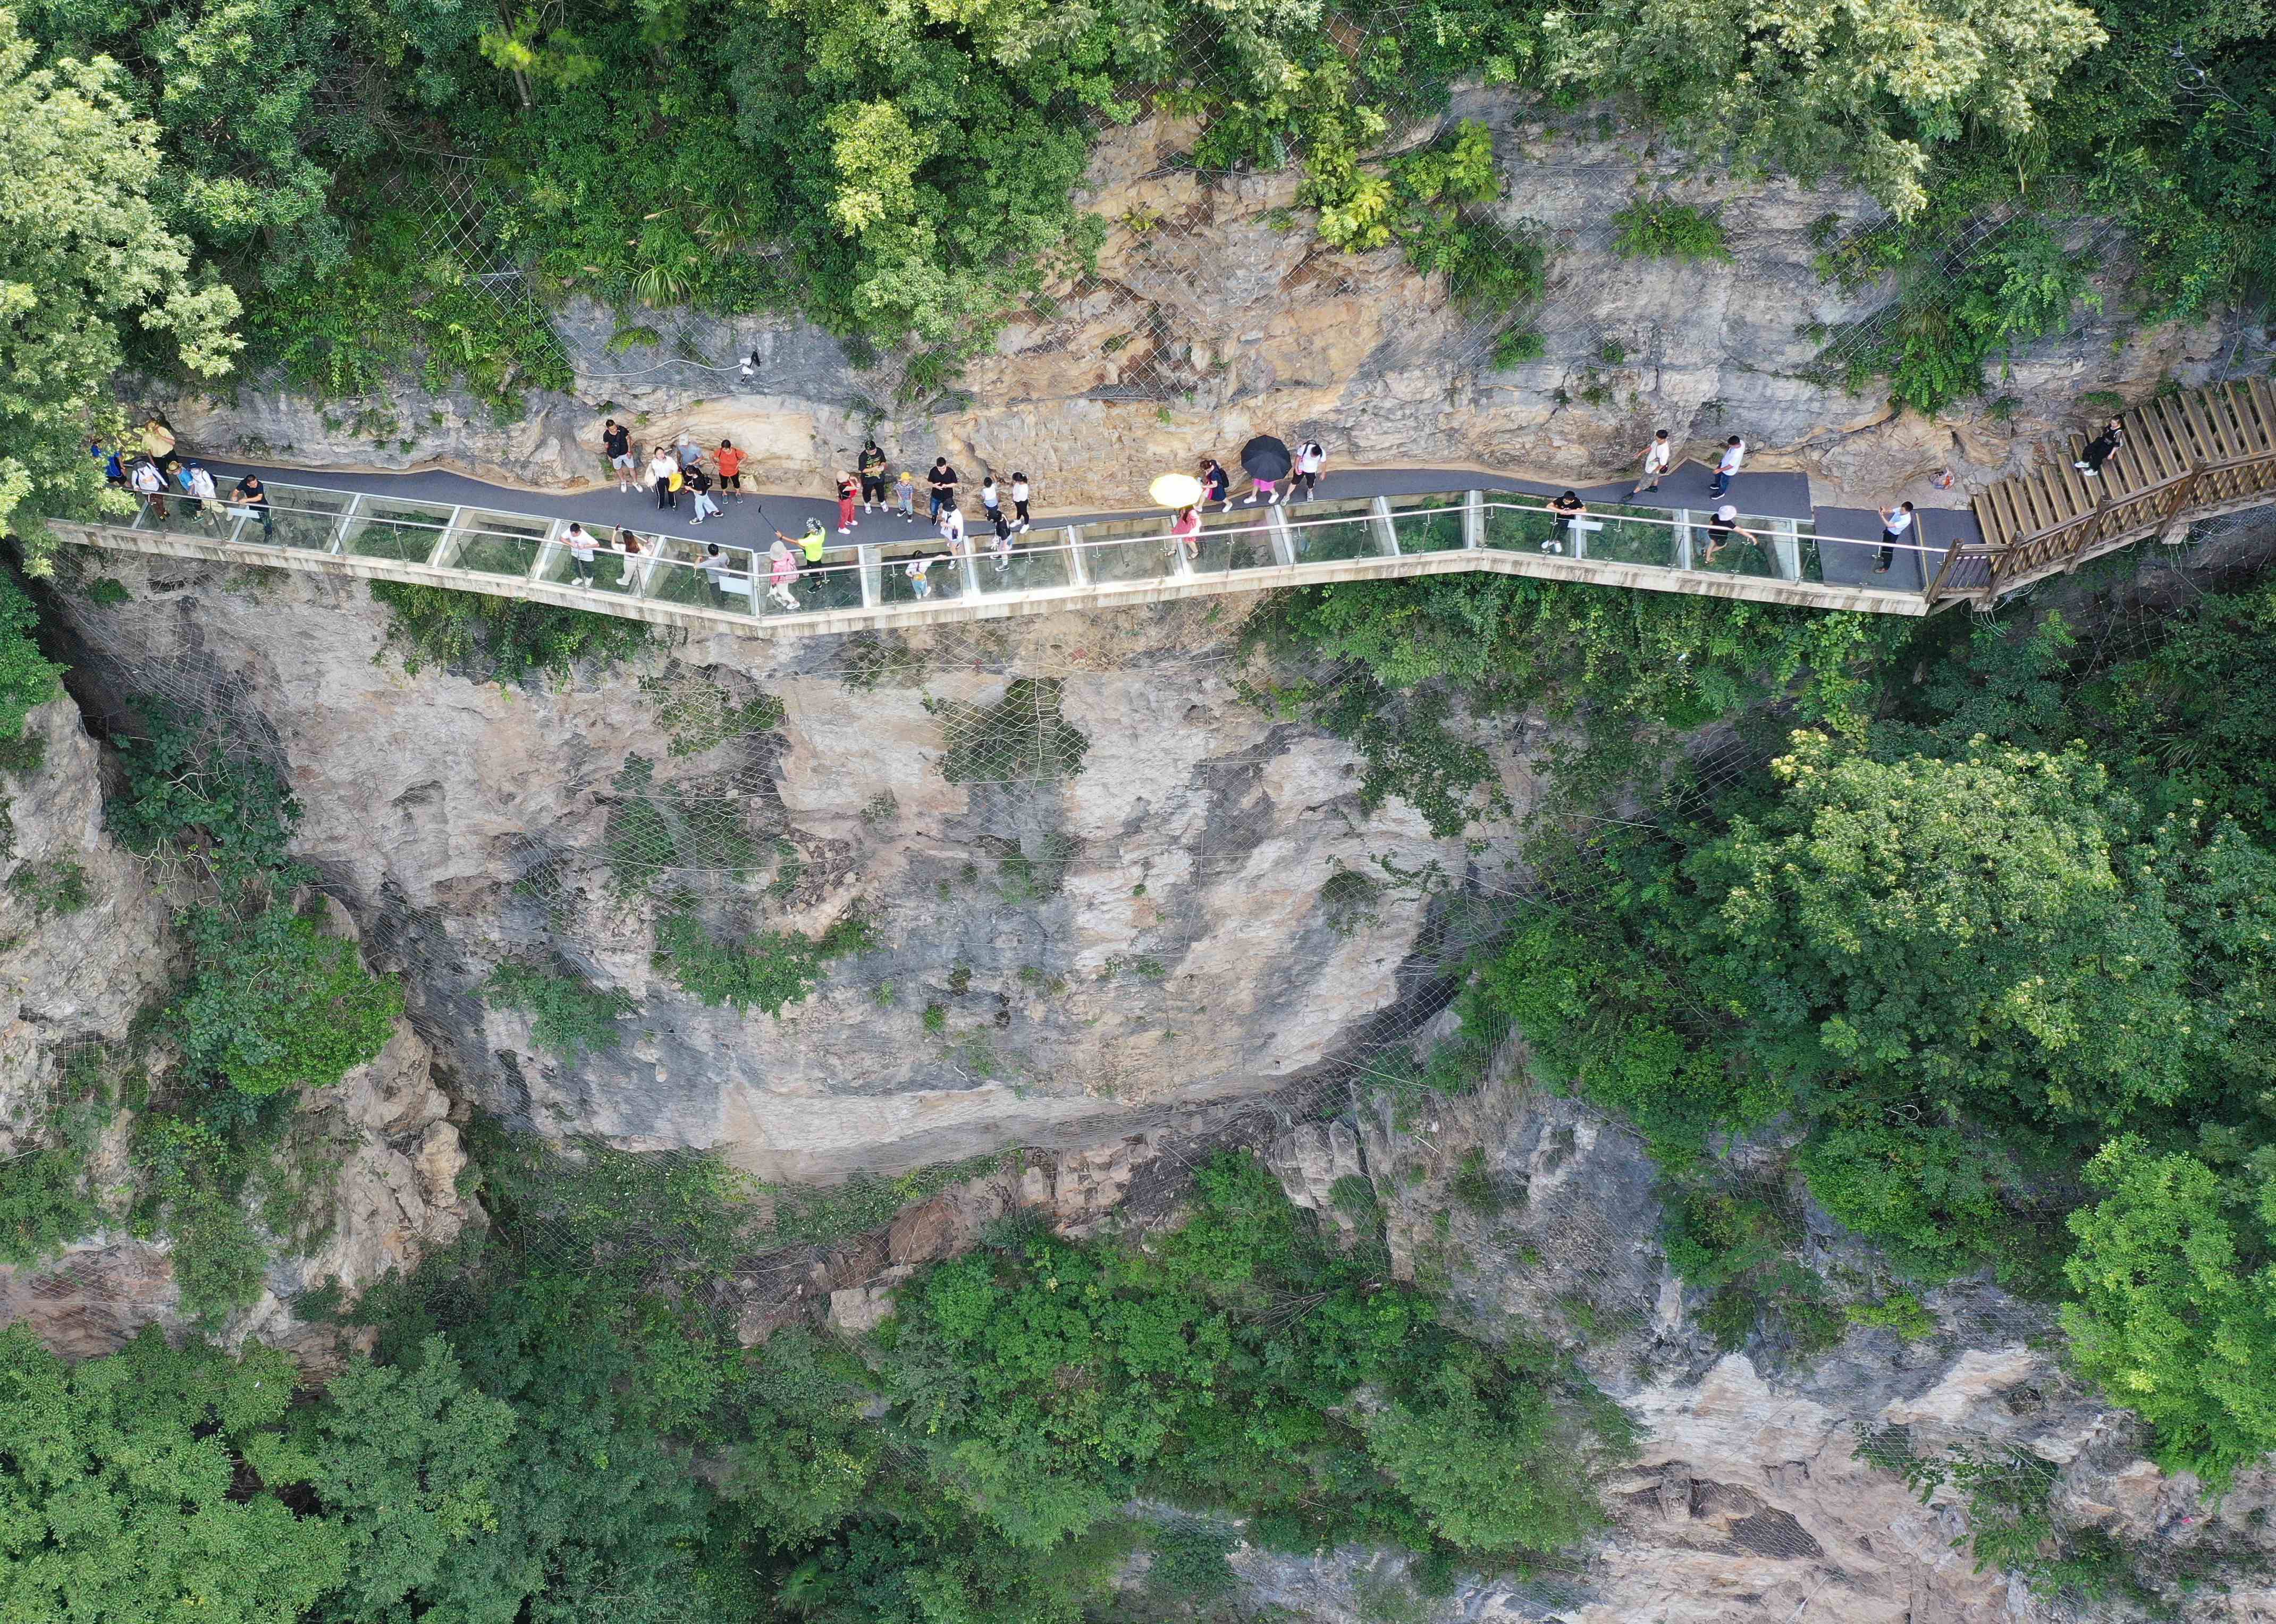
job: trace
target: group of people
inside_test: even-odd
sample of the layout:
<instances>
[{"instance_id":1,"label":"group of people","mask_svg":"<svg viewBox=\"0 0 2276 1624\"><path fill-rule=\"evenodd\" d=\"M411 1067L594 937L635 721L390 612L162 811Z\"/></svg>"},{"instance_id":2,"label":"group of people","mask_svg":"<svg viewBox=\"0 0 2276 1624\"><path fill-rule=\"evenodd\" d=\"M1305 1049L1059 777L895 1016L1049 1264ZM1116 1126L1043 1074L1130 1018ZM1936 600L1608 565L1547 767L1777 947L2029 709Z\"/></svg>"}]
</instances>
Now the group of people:
<instances>
[{"instance_id":1,"label":"group of people","mask_svg":"<svg viewBox=\"0 0 2276 1624\"><path fill-rule=\"evenodd\" d=\"M88 439L88 454L102 470L107 485L131 492L148 502L156 517L163 521L171 517L170 501L180 503L185 517L198 520L218 535L227 521L257 518L266 539L273 535L273 512L265 486L257 474L249 473L237 481L224 499L213 474L200 459L178 455L174 434L161 418L153 416L141 430L142 452L129 459L118 447L108 446L99 438Z\"/></svg>"}]
</instances>

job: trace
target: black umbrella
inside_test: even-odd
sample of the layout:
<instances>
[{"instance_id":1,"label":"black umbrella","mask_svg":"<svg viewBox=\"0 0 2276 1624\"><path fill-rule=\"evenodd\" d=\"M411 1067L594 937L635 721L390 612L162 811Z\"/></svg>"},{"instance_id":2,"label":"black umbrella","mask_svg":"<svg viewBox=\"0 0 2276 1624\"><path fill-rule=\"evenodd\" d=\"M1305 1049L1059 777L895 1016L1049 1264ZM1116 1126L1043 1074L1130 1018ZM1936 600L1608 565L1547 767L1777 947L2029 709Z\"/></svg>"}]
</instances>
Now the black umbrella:
<instances>
[{"instance_id":1,"label":"black umbrella","mask_svg":"<svg viewBox=\"0 0 2276 1624\"><path fill-rule=\"evenodd\" d=\"M1262 481L1277 481L1286 476L1293 467L1293 459L1288 448L1280 439L1268 436L1258 436L1246 444L1240 453L1240 466L1255 479Z\"/></svg>"}]
</instances>

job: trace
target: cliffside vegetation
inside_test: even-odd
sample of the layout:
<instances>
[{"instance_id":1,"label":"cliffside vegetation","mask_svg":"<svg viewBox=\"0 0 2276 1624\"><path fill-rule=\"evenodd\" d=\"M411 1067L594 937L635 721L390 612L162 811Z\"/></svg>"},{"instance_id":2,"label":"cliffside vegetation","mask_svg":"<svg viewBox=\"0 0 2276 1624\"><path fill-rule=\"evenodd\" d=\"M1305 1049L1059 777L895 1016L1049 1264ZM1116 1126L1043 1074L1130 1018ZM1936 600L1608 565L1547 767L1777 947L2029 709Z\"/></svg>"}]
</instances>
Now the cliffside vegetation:
<instances>
[{"instance_id":1,"label":"cliffside vegetation","mask_svg":"<svg viewBox=\"0 0 2276 1624\"><path fill-rule=\"evenodd\" d=\"M746 1351L714 1289L749 1220L742 1192L714 1165L673 1169L605 1150L571 1165L498 1143L483 1156L496 1231L366 1300L378 1344L313 1401L295 1404L290 1364L257 1347L239 1361L148 1334L123 1353L67 1370L20 1330L0 1334L0 1497L11 1508L0 1602L12 1616L148 1617L188 1588L202 1617L228 1620L457 1619L807 1620L859 1624L1075 1622L1108 1598L1125 1558L1150 1547L1162 1583L1117 1616L1180 1616L1229 1587L1230 1513L1256 1544L1296 1551L1354 1538L1421 1550L1424 1583L1560 1547L1596 1524L1591 1468L1626 1440L1620 1416L1545 1349L1484 1347L1440 1325L1432 1302L1390 1282L1380 1246L1332 1249L1253 1159L1225 1156L1203 1169L1193 1221L1149 1242L1070 1244L1016 1225L904 1286L900 1317L854 1345L788 1328Z\"/></svg>"},{"instance_id":2,"label":"cliffside vegetation","mask_svg":"<svg viewBox=\"0 0 2276 1624\"><path fill-rule=\"evenodd\" d=\"M2276 1355L2265 1304L2276 1264L2276 824L2268 707L2244 701L2276 685L2276 588L2265 578L2077 639L2060 614L2015 608L1997 622L1863 622L1605 593L1570 605L1557 589L1482 579L1318 588L1279 605L1270 634L1365 672L1358 699L1324 714L1368 749L1384 792L1456 811L1440 772L1414 764L1464 747L1421 700L1458 694L1475 713L1543 703L1574 725L1529 853L1543 881L1467 995L1525 1033L1539 1074L1635 1120L1674 1183L1671 1254L1733 1347L1768 1329L1805 1349L1840 1332L1822 1282L1787 1265L1794 1238L1760 1180L1724 1158L1732 1135L1792 1142L1791 1176L1914 1289L1985 1268L2014 1291L2061 1301L2077 1368L2154 1424L2168 1462L2217 1480L2276 1446ZM1669 730L1729 716L1749 753L1687 763ZM1642 791L1652 815L1602 816L1618 793Z\"/></svg>"}]
</instances>

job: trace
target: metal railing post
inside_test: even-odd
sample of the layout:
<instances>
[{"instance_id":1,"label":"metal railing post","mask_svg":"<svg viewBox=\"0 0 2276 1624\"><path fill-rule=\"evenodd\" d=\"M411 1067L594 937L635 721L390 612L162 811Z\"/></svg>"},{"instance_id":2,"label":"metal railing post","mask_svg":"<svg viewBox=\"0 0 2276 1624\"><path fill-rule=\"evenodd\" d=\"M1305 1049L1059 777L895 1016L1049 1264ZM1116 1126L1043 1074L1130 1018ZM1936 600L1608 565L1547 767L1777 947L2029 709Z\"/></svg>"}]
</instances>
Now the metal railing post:
<instances>
[{"instance_id":1,"label":"metal railing post","mask_svg":"<svg viewBox=\"0 0 2276 1624\"><path fill-rule=\"evenodd\" d=\"M344 554L346 535L351 523L360 516L365 498L363 493L353 493L335 520L323 550L328 555L339 556Z\"/></svg>"},{"instance_id":2,"label":"metal railing post","mask_svg":"<svg viewBox=\"0 0 2276 1624\"><path fill-rule=\"evenodd\" d=\"M463 521L463 516L467 511L464 505L454 505L426 560L429 567L440 568L446 567L445 561L449 550Z\"/></svg>"},{"instance_id":3,"label":"metal railing post","mask_svg":"<svg viewBox=\"0 0 2276 1624\"><path fill-rule=\"evenodd\" d=\"M1774 538L1771 551L1774 574L1779 579L1790 581L1799 580L1801 572L1798 522L1793 519L1779 518L1773 520Z\"/></svg>"},{"instance_id":4,"label":"metal railing post","mask_svg":"<svg viewBox=\"0 0 2276 1624\"><path fill-rule=\"evenodd\" d=\"M1086 587L1091 584L1087 563L1082 551L1081 526L1067 526L1063 529L1066 541L1066 553L1070 585Z\"/></svg>"},{"instance_id":5,"label":"metal railing post","mask_svg":"<svg viewBox=\"0 0 2276 1624\"><path fill-rule=\"evenodd\" d=\"M1692 529L1693 514L1691 510L1675 510L1673 533L1675 543L1675 567L1686 570L1694 569Z\"/></svg>"},{"instance_id":6,"label":"metal railing post","mask_svg":"<svg viewBox=\"0 0 2276 1624\"><path fill-rule=\"evenodd\" d=\"M1293 533L1284 512L1277 505L1267 509L1264 516L1271 544L1277 562L1282 565L1294 566L1297 561Z\"/></svg>"},{"instance_id":7,"label":"metal railing post","mask_svg":"<svg viewBox=\"0 0 2276 1624\"><path fill-rule=\"evenodd\" d=\"M1465 550L1476 550L1483 548L1484 540L1484 492L1475 487L1466 492L1462 517L1462 540Z\"/></svg>"},{"instance_id":8,"label":"metal railing post","mask_svg":"<svg viewBox=\"0 0 2276 1624\"><path fill-rule=\"evenodd\" d=\"M856 551L859 566L859 576L863 608L875 610L882 603L882 568L880 546L875 543L857 544Z\"/></svg>"},{"instance_id":9,"label":"metal railing post","mask_svg":"<svg viewBox=\"0 0 2276 1624\"><path fill-rule=\"evenodd\" d=\"M566 532L569 520L558 519L552 521L541 542L532 565L524 579L529 584L536 584L542 581L555 550Z\"/></svg>"}]
</instances>

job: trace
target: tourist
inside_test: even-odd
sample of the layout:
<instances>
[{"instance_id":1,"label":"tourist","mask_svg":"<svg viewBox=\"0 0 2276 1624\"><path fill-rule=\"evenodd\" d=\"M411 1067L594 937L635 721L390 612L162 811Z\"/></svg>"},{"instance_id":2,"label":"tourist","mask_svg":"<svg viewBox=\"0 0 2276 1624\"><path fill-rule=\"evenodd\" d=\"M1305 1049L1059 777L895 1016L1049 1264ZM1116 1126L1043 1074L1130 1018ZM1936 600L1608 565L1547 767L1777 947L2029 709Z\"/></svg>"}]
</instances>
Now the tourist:
<instances>
[{"instance_id":1,"label":"tourist","mask_svg":"<svg viewBox=\"0 0 2276 1624\"><path fill-rule=\"evenodd\" d=\"M686 480L692 491L695 515L693 523L700 527L706 516L719 516L722 511L717 503L709 494L713 482L699 464L687 470Z\"/></svg>"},{"instance_id":2,"label":"tourist","mask_svg":"<svg viewBox=\"0 0 2276 1624\"><path fill-rule=\"evenodd\" d=\"M1719 507L1707 527L1710 543L1703 563L1711 567L1718 552L1735 538L1751 543L1758 544L1758 537L1738 524L1738 511L1735 505L1726 503Z\"/></svg>"},{"instance_id":3,"label":"tourist","mask_svg":"<svg viewBox=\"0 0 2276 1624\"><path fill-rule=\"evenodd\" d=\"M1278 480L1252 476L1251 489L1241 500L1242 505L1254 505L1261 494L1268 506L1278 505L1280 499Z\"/></svg>"},{"instance_id":4,"label":"tourist","mask_svg":"<svg viewBox=\"0 0 2276 1624\"><path fill-rule=\"evenodd\" d=\"M1198 561L1197 538L1201 528L1201 518L1196 505L1188 505L1177 512L1172 527L1171 552L1173 558L1181 550L1188 562Z\"/></svg>"},{"instance_id":5,"label":"tourist","mask_svg":"<svg viewBox=\"0 0 2276 1624\"><path fill-rule=\"evenodd\" d=\"M1030 487L1025 473L1015 471L1013 475L1011 492L1018 531L1023 534L1030 529Z\"/></svg>"},{"instance_id":6,"label":"tourist","mask_svg":"<svg viewBox=\"0 0 2276 1624\"><path fill-rule=\"evenodd\" d=\"M1226 471L1214 458L1203 458L1200 464L1200 478L1204 489L1202 501L1199 505L1205 511L1210 502L1218 502L1221 512L1229 512L1232 504L1229 495L1230 479Z\"/></svg>"},{"instance_id":7,"label":"tourist","mask_svg":"<svg viewBox=\"0 0 2276 1624\"><path fill-rule=\"evenodd\" d=\"M788 544L789 539L778 531L769 550L770 567L770 587L767 598L785 610L796 611L799 607L793 588L798 576L798 568Z\"/></svg>"},{"instance_id":8,"label":"tourist","mask_svg":"<svg viewBox=\"0 0 2276 1624\"><path fill-rule=\"evenodd\" d=\"M937 522L944 508L955 506L960 477L944 455L937 459L928 475L931 504L929 517L931 520Z\"/></svg>"},{"instance_id":9,"label":"tourist","mask_svg":"<svg viewBox=\"0 0 2276 1624\"><path fill-rule=\"evenodd\" d=\"M1669 430L1664 429L1657 431L1654 440L1641 455L1642 476L1631 493L1631 498L1648 490L1658 490L1662 477L1670 467L1673 445Z\"/></svg>"},{"instance_id":10,"label":"tourist","mask_svg":"<svg viewBox=\"0 0 2276 1624\"><path fill-rule=\"evenodd\" d=\"M155 462L146 457L137 460L133 468L130 483L132 489L148 503L158 519L163 520L168 517L163 478Z\"/></svg>"},{"instance_id":11,"label":"tourist","mask_svg":"<svg viewBox=\"0 0 2276 1624\"><path fill-rule=\"evenodd\" d=\"M1904 542L1915 521L1915 505L1906 500L1896 508L1880 511L1884 527L1874 570L1876 573L1886 573L1892 566L1896 548Z\"/></svg>"},{"instance_id":12,"label":"tourist","mask_svg":"<svg viewBox=\"0 0 2276 1624\"><path fill-rule=\"evenodd\" d=\"M904 520L913 521L915 490L915 480L912 471L905 467L899 472L898 482L899 510Z\"/></svg>"},{"instance_id":13,"label":"tourist","mask_svg":"<svg viewBox=\"0 0 2276 1624\"><path fill-rule=\"evenodd\" d=\"M884 512L886 506L885 476L888 460L874 438L866 441L858 461L863 510Z\"/></svg>"},{"instance_id":14,"label":"tourist","mask_svg":"<svg viewBox=\"0 0 2276 1624\"><path fill-rule=\"evenodd\" d=\"M721 493L734 492L740 497L746 488L746 482L742 471L743 454L728 440L723 439L719 444L715 459Z\"/></svg>"},{"instance_id":15,"label":"tourist","mask_svg":"<svg viewBox=\"0 0 2276 1624\"><path fill-rule=\"evenodd\" d=\"M194 497L192 469L186 463L176 469L174 477L176 486L183 498L183 509L186 517L196 518L201 516L201 505Z\"/></svg>"},{"instance_id":16,"label":"tourist","mask_svg":"<svg viewBox=\"0 0 2276 1624\"><path fill-rule=\"evenodd\" d=\"M2120 417L2113 416L2107 420L2100 432L2086 447L2081 459L2075 461L2073 467L2088 477L2099 477L2103 464L2124 444L2125 431Z\"/></svg>"},{"instance_id":17,"label":"tourist","mask_svg":"<svg viewBox=\"0 0 2276 1624\"><path fill-rule=\"evenodd\" d=\"M658 444L655 448L647 469L648 478L656 497L656 505L659 510L676 509L676 493L680 479L679 467L676 459L666 446Z\"/></svg>"},{"instance_id":18,"label":"tourist","mask_svg":"<svg viewBox=\"0 0 2276 1624\"><path fill-rule=\"evenodd\" d=\"M591 588L595 580L596 542L579 523L572 522L563 540L570 554L574 583L580 588Z\"/></svg>"},{"instance_id":19,"label":"tourist","mask_svg":"<svg viewBox=\"0 0 2276 1624\"><path fill-rule=\"evenodd\" d=\"M804 531L797 540L808 566L819 565L823 559L827 545L827 540L823 526L820 520L809 518Z\"/></svg>"},{"instance_id":20,"label":"tourist","mask_svg":"<svg viewBox=\"0 0 2276 1624\"><path fill-rule=\"evenodd\" d=\"M990 550L998 573L1002 573L1007 571L1012 551L1012 527L999 507L992 514L994 539Z\"/></svg>"},{"instance_id":21,"label":"tourist","mask_svg":"<svg viewBox=\"0 0 2276 1624\"><path fill-rule=\"evenodd\" d=\"M933 556L919 553L911 556L904 566L904 574L909 581L914 596L919 600L928 599L932 592L929 574Z\"/></svg>"},{"instance_id":22,"label":"tourist","mask_svg":"<svg viewBox=\"0 0 2276 1624\"><path fill-rule=\"evenodd\" d=\"M618 479L620 493L629 493L636 471L636 460L631 451L629 429L611 418L605 421L603 430L604 457Z\"/></svg>"},{"instance_id":23,"label":"tourist","mask_svg":"<svg viewBox=\"0 0 2276 1624\"><path fill-rule=\"evenodd\" d=\"M1002 497L994 476L991 473L985 477L980 493L984 519L992 522L999 514Z\"/></svg>"},{"instance_id":24,"label":"tourist","mask_svg":"<svg viewBox=\"0 0 2276 1624\"><path fill-rule=\"evenodd\" d=\"M716 604L725 601L723 578L730 571L730 562L717 543L707 543L705 554L699 565L710 588L711 601Z\"/></svg>"},{"instance_id":25,"label":"tourist","mask_svg":"<svg viewBox=\"0 0 2276 1624\"><path fill-rule=\"evenodd\" d=\"M940 513L938 526L939 532L947 543L951 556L962 557L966 535L966 525L960 508L952 501Z\"/></svg>"},{"instance_id":26,"label":"tourist","mask_svg":"<svg viewBox=\"0 0 2276 1624\"><path fill-rule=\"evenodd\" d=\"M106 482L114 487L125 488L128 482L126 474L117 452L106 449L100 441L90 439L89 444L90 457L102 467Z\"/></svg>"},{"instance_id":27,"label":"tourist","mask_svg":"<svg viewBox=\"0 0 2276 1624\"><path fill-rule=\"evenodd\" d=\"M193 461L188 467L190 491L209 527L219 529L219 517L216 482L211 474L201 461Z\"/></svg>"},{"instance_id":28,"label":"tourist","mask_svg":"<svg viewBox=\"0 0 2276 1624\"><path fill-rule=\"evenodd\" d=\"M1733 480L1741 466L1746 447L1741 437L1734 435L1729 437L1722 453L1711 486L1710 496L1718 499L1727 494Z\"/></svg>"},{"instance_id":29,"label":"tourist","mask_svg":"<svg viewBox=\"0 0 2276 1624\"><path fill-rule=\"evenodd\" d=\"M1577 517L1587 511L1584 504L1574 490L1567 489L1548 505L1553 517L1551 538L1543 543L1540 550L1562 555L1574 538L1573 523Z\"/></svg>"},{"instance_id":30,"label":"tourist","mask_svg":"<svg viewBox=\"0 0 2276 1624\"><path fill-rule=\"evenodd\" d=\"M838 507L838 534L846 534L861 521L855 517L855 503L860 486L858 476L850 471L835 475L835 486Z\"/></svg>"},{"instance_id":31,"label":"tourist","mask_svg":"<svg viewBox=\"0 0 2276 1624\"><path fill-rule=\"evenodd\" d=\"M272 534L272 512L265 487L256 474L248 473L237 482L231 494L233 518L257 517L261 520L266 541Z\"/></svg>"},{"instance_id":32,"label":"tourist","mask_svg":"<svg viewBox=\"0 0 2276 1624\"><path fill-rule=\"evenodd\" d=\"M1317 480L1324 467L1325 456L1324 449L1316 439L1307 439L1298 446L1295 457L1295 471L1291 488L1291 500L1296 499L1295 487L1301 483L1305 499L1316 499Z\"/></svg>"},{"instance_id":33,"label":"tourist","mask_svg":"<svg viewBox=\"0 0 2276 1624\"><path fill-rule=\"evenodd\" d=\"M678 462L683 470L691 469L702 461L702 452L689 431L683 429L677 439L675 452Z\"/></svg>"}]
</instances>

